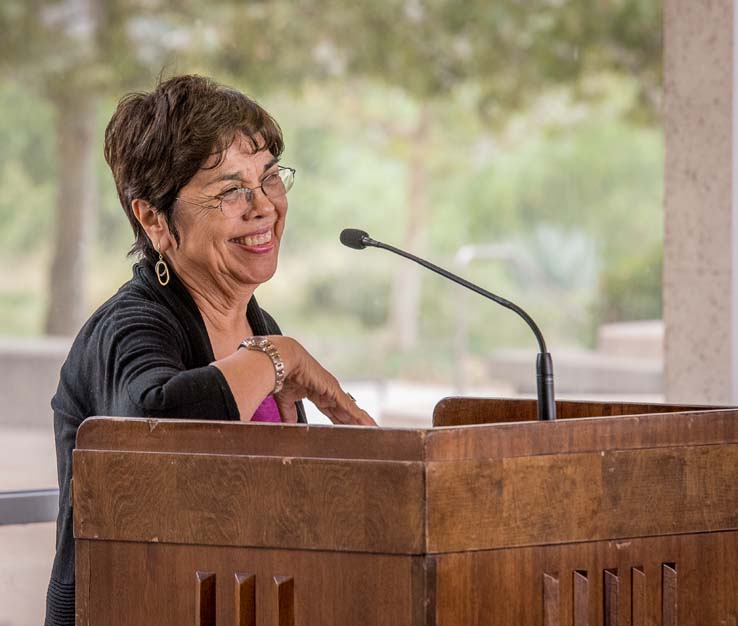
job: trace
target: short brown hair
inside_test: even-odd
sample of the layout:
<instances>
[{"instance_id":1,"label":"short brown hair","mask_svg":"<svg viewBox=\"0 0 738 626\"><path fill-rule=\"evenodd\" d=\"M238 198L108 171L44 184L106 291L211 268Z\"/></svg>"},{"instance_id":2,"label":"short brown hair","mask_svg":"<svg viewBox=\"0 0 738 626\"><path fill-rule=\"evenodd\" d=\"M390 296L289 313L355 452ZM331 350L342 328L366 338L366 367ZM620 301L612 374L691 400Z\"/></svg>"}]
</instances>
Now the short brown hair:
<instances>
[{"instance_id":1,"label":"short brown hair","mask_svg":"<svg viewBox=\"0 0 738 626\"><path fill-rule=\"evenodd\" d=\"M154 259L158 256L151 242L134 215L131 204L135 198L145 200L163 214L177 242L179 238L173 214L178 193L213 155L220 155L213 168L221 162L225 152L239 133L249 141L255 151L266 149L278 158L285 147L279 125L260 105L237 90L221 85L211 79L195 75L182 75L160 82L153 91L128 94L121 99L106 129L104 155L112 171L120 201L134 231L135 240L128 254Z\"/></svg>"}]
</instances>

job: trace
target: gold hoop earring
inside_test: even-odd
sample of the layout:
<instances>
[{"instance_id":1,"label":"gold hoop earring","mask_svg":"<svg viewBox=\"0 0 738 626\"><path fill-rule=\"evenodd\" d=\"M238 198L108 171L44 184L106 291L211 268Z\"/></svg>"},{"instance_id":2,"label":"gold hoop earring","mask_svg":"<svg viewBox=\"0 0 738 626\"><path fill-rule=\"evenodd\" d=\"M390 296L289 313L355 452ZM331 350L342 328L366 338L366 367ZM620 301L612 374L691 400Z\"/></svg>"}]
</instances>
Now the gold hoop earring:
<instances>
[{"instance_id":1,"label":"gold hoop earring","mask_svg":"<svg viewBox=\"0 0 738 626\"><path fill-rule=\"evenodd\" d=\"M157 277L158 281L161 286L165 286L169 283L170 279L170 274L168 266L163 257L160 251L159 253L159 259L155 265L155 270Z\"/></svg>"}]
</instances>

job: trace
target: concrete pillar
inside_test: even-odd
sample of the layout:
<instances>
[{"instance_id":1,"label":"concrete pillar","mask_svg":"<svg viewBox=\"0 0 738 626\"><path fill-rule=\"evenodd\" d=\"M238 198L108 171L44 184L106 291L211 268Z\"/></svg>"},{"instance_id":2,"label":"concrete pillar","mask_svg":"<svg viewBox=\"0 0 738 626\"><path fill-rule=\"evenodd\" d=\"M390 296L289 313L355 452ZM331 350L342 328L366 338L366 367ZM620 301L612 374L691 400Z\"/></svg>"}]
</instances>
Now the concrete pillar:
<instances>
[{"instance_id":1,"label":"concrete pillar","mask_svg":"<svg viewBox=\"0 0 738 626\"><path fill-rule=\"evenodd\" d=\"M738 242L738 199L734 182L736 178L736 57L735 46L736 20L734 0L665 0L664 98L666 155L664 265L663 290L665 333L665 380L667 401L701 403L732 403L738 401L738 340L735 335L738 291L738 269L735 261Z\"/></svg>"}]
</instances>

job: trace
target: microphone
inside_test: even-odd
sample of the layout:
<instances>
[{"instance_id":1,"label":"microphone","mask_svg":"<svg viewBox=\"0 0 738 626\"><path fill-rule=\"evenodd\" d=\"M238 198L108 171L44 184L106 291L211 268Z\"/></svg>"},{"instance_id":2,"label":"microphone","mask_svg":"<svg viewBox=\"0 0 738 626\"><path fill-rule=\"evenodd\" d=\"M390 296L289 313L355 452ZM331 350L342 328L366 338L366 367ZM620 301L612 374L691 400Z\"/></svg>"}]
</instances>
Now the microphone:
<instances>
[{"instance_id":1,"label":"microphone","mask_svg":"<svg viewBox=\"0 0 738 626\"><path fill-rule=\"evenodd\" d=\"M535 336L539 346L539 352L536 365L537 376L538 419L542 421L554 421L556 417L556 408L554 394L552 355L548 353L543 335L534 321L521 307L474 284L432 263L393 246L374 240L363 230L349 228L343 230L340 234L340 240L342 244L354 249L361 250L368 246L386 250L408 259L446 278L515 312L528 324Z\"/></svg>"},{"instance_id":2,"label":"microphone","mask_svg":"<svg viewBox=\"0 0 738 626\"><path fill-rule=\"evenodd\" d=\"M363 249L369 246L382 247L382 244L370 238L367 232L357 229L344 229L340 234L340 240L343 245L355 249Z\"/></svg>"}]
</instances>

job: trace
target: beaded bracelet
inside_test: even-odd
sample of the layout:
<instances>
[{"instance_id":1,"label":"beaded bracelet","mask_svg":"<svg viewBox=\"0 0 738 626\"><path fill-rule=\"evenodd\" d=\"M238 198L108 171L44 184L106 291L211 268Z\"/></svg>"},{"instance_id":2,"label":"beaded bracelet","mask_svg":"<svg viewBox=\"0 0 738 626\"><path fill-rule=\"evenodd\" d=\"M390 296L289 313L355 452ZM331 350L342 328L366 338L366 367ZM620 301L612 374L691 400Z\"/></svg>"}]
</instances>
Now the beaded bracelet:
<instances>
[{"instance_id":1,"label":"beaded bracelet","mask_svg":"<svg viewBox=\"0 0 738 626\"><path fill-rule=\"evenodd\" d=\"M256 336L247 338L239 345L239 349L244 348L248 350L259 351L264 353L271 359L275 372L275 384L271 394L278 394L282 389L286 375L285 366L280 354L277 348L269 338L264 336Z\"/></svg>"}]
</instances>

